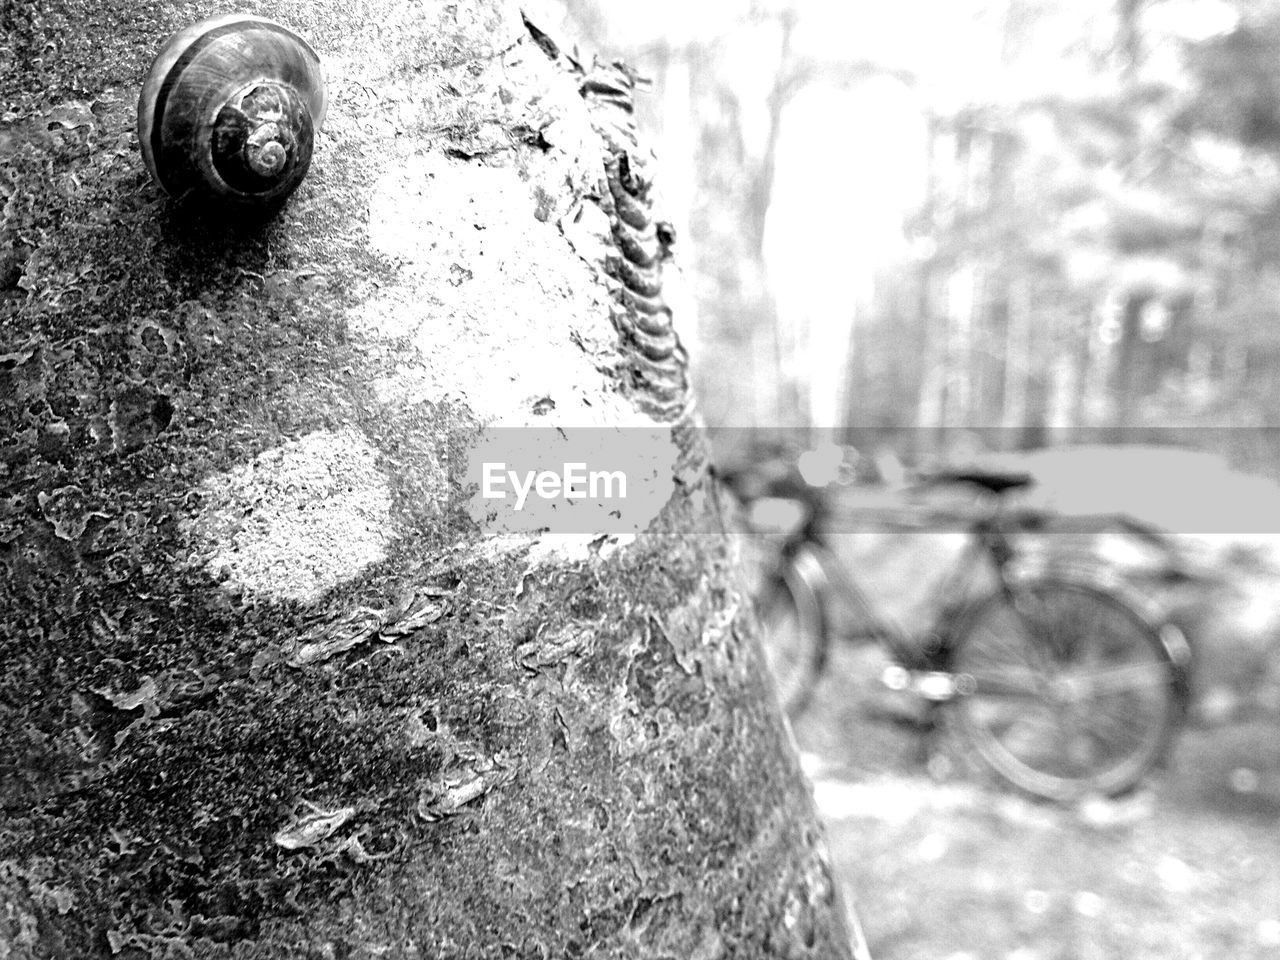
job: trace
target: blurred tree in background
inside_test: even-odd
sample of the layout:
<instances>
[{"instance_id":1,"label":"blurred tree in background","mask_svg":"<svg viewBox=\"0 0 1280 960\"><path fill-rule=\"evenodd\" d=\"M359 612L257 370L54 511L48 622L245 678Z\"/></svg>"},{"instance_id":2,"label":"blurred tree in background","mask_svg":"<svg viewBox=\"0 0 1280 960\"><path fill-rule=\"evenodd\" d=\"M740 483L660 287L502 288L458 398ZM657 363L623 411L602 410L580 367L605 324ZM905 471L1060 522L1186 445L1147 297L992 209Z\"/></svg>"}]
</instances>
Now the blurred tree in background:
<instances>
[{"instance_id":1,"label":"blurred tree in background","mask_svg":"<svg viewBox=\"0 0 1280 960\"><path fill-rule=\"evenodd\" d=\"M856 442L862 429L899 429L918 455L938 454L956 436L977 434L987 446L1026 447L1067 440L1167 437L1169 428L1242 427L1195 432L1194 442L1274 470L1265 429L1277 404L1280 333L1280 0L909 0L893 5L846 5L807 0L725 0L696 6L654 3L636 12L590 0L565 0L575 31L598 52L630 58L653 80L646 122L660 134L668 191L697 320L684 311L707 419L714 425L814 427Z\"/></svg>"}]
</instances>

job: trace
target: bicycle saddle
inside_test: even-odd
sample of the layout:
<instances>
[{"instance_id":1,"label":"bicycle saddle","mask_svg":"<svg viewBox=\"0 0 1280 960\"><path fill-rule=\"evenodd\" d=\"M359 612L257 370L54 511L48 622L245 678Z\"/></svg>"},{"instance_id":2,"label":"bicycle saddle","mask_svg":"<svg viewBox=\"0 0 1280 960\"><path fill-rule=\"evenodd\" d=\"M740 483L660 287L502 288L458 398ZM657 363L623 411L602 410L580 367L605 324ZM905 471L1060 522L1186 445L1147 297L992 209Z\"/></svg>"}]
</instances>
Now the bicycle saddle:
<instances>
[{"instance_id":1,"label":"bicycle saddle","mask_svg":"<svg viewBox=\"0 0 1280 960\"><path fill-rule=\"evenodd\" d=\"M928 484L963 483L974 485L998 495L1013 490L1034 486L1035 481L1031 474L1023 472L1009 472L975 469L941 470L928 473L920 478Z\"/></svg>"}]
</instances>

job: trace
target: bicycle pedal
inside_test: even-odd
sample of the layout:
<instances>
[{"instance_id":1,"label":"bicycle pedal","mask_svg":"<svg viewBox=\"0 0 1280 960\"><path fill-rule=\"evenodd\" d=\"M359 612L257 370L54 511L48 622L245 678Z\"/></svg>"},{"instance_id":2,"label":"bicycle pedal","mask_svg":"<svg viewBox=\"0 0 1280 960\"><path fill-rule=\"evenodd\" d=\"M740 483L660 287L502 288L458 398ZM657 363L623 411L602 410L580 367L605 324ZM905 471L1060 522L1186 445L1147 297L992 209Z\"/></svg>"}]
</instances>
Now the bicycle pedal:
<instances>
[{"instance_id":1,"label":"bicycle pedal","mask_svg":"<svg viewBox=\"0 0 1280 960\"><path fill-rule=\"evenodd\" d=\"M948 672L938 671L910 670L897 665L890 665L883 670L880 679L881 683L890 690L908 692L927 700L935 702L946 702L967 691L962 679Z\"/></svg>"}]
</instances>

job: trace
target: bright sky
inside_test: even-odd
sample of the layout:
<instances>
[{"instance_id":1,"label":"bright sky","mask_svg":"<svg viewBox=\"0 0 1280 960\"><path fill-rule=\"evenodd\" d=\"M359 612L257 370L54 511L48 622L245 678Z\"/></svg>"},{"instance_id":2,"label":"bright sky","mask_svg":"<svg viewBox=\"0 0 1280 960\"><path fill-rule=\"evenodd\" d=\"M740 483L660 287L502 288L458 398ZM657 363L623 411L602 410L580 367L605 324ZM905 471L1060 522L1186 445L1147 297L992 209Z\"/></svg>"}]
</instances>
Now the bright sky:
<instances>
[{"instance_id":1,"label":"bright sky","mask_svg":"<svg viewBox=\"0 0 1280 960\"><path fill-rule=\"evenodd\" d=\"M1115 0L1061 0L1057 4L1015 0L898 0L873 4L835 0L754 0L754 5L799 13L792 46L795 55L838 63L870 62L915 77L914 87L885 77L849 87L814 86L798 95L785 112L766 242L767 266L784 330L793 336L793 359L809 384L813 421L838 424L844 364L860 304L867 303L876 270L909 255L901 221L920 203L925 172L922 103L944 114L963 104L993 103L1095 83L1085 59L1053 55L1053 45L1087 38L1091 46L1104 46L1113 39ZM767 122L766 101L776 67L777 33L741 28L753 0L648 0L644 3L608 5L611 36L632 49L661 40L673 46L728 37L735 46L724 56L734 73L748 150L762 149ZM1153 46L1174 38L1198 40L1230 30L1238 18L1226 0L1162 0L1144 12L1143 31ZM1045 55L1023 59L1012 72L1002 53L1007 35L1025 33L1018 11L1036 10L1034 49Z\"/></svg>"},{"instance_id":2,"label":"bright sky","mask_svg":"<svg viewBox=\"0 0 1280 960\"><path fill-rule=\"evenodd\" d=\"M867 304L876 271L908 255L902 219L917 208L922 197L925 168L923 104L943 114L963 104L988 103L1095 82L1080 60L1066 56L1025 58L1013 74L1002 52L1012 0L910 0L872 4L797 0L801 14L793 40L798 54L840 62L867 61L917 77L915 87L883 77L848 89L815 86L798 96L786 110L766 242L766 258L783 328L794 333L795 360L809 383L812 422L835 425L842 421L844 366L860 306ZM1233 28L1237 14L1222 0L1166 0L1151 7L1143 28L1154 45L1171 38L1201 39ZM1114 34L1114 0L1075 0L1043 15L1036 34L1041 44L1100 31L1103 44Z\"/></svg>"},{"instance_id":3,"label":"bright sky","mask_svg":"<svg viewBox=\"0 0 1280 960\"><path fill-rule=\"evenodd\" d=\"M785 113L777 160L777 178L768 223L767 255L779 281L796 270L808 274L802 285L842 292L847 302L850 284L849 262L881 263L902 253L902 216L922 199L924 126L913 94L899 82L882 77L849 90L813 86L798 96Z\"/></svg>"},{"instance_id":4,"label":"bright sky","mask_svg":"<svg viewBox=\"0 0 1280 960\"><path fill-rule=\"evenodd\" d=\"M902 227L903 215L920 201L923 178L923 124L912 93L898 82L883 77L850 90L815 87L799 95L784 116L774 193L767 224L766 258L782 324L797 335L797 362L808 370L813 422L833 425L839 422L840 386L851 330L860 306L869 304L875 271L907 253Z\"/></svg>"},{"instance_id":5,"label":"bright sky","mask_svg":"<svg viewBox=\"0 0 1280 960\"><path fill-rule=\"evenodd\" d=\"M917 88L884 76L845 88L815 86L799 95L786 109L766 242L766 258L783 328L794 335L795 362L809 388L810 415L814 424L835 425L842 422L844 370L857 317L869 311L876 272L908 255L902 220L922 199L925 170L925 145L922 97L936 105L945 95L959 99L981 96L999 62L999 32L981 11L992 3L903 0L894 4L804 3L794 40L798 54L839 62L865 61L919 77Z\"/></svg>"}]
</instances>

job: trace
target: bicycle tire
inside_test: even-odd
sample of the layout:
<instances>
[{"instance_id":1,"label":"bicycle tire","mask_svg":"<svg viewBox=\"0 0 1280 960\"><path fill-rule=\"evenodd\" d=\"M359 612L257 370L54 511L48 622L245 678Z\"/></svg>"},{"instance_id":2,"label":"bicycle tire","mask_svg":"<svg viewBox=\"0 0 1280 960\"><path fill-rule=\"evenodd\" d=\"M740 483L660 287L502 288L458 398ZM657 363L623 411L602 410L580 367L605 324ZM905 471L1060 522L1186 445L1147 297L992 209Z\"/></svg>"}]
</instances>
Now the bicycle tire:
<instances>
[{"instance_id":1,"label":"bicycle tire","mask_svg":"<svg viewBox=\"0 0 1280 960\"><path fill-rule=\"evenodd\" d=\"M949 725L980 765L1023 792L1053 801L1070 802L1092 795L1117 796L1133 790L1165 759L1187 704L1183 667L1163 630L1172 629L1115 592L1087 582L1044 576L1018 584L1010 594L995 592L972 605L952 639L949 664L960 693L948 706Z\"/></svg>"},{"instance_id":2,"label":"bicycle tire","mask_svg":"<svg viewBox=\"0 0 1280 960\"><path fill-rule=\"evenodd\" d=\"M758 606L763 633L762 643L779 704L790 719L797 719L810 704L818 681L826 665L829 643L826 615L819 588L813 582L814 572L809 568L818 561L800 552L771 576L761 596Z\"/></svg>"}]
</instances>

